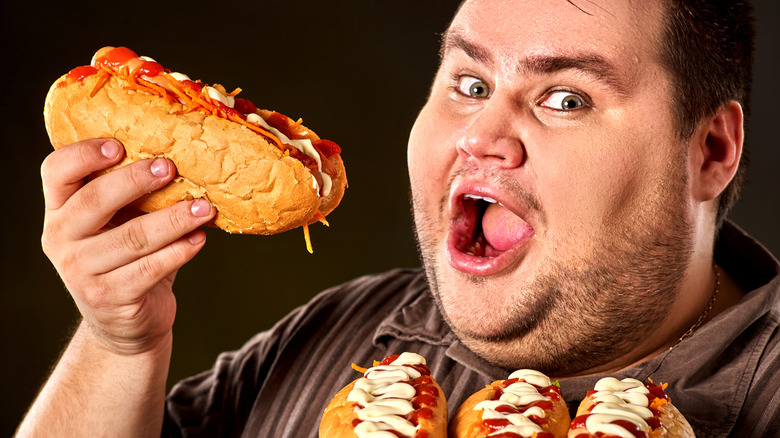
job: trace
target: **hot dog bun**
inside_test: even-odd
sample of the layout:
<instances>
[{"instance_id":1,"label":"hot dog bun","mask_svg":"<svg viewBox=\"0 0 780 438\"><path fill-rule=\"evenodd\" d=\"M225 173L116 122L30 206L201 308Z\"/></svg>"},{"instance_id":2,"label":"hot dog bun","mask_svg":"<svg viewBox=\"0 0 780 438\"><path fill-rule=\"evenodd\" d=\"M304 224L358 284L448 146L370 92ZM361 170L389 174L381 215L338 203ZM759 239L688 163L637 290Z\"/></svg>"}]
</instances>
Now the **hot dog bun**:
<instances>
[{"instance_id":1,"label":"hot dog bun","mask_svg":"<svg viewBox=\"0 0 780 438\"><path fill-rule=\"evenodd\" d=\"M305 164L294 155L303 155L289 146L275 143L280 137L272 133L268 136L257 133L269 130L259 126L255 128L235 120L243 115L217 102L204 91L208 88L219 90L222 98L247 101L233 98L236 93L227 94L221 86L208 87L187 78L188 84L202 94L185 96L180 89L171 91L185 82L167 71L144 75L137 67L149 59L127 55L122 64L93 61L93 69L83 76L74 70L55 81L46 98L44 110L45 125L55 149L82 139L105 137L117 139L124 145L126 156L118 167L143 158L165 157L174 161L178 176L167 186L140 199L135 205L144 211L153 211L183 200L205 197L217 208L214 225L231 233L274 234L314 222L330 212L339 204L347 183L344 167L337 145L328 156L320 151L321 165ZM281 129L293 138L321 142L315 133L291 121ZM326 194L322 181L317 181L320 170L333 182ZM250 101L248 111L265 119L273 113L256 109ZM97 60L104 59L112 48L104 48L95 55ZM280 114L277 121L288 119Z\"/></svg>"},{"instance_id":2,"label":"hot dog bun","mask_svg":"<svg viewBox=\"0 0 780 438\"><path fill-rule=\"evenodd\" d=\"M598 432L619 436L633 436L631 429L642 431L652 438L668 437L681 438L694 438L695 434L686 419L671 402L663 390L663 385L645 384L635 379L617 380L611 376L598 381L594 390L589 392L579 405L576 418L572 421L568 437L573 438L596 437Z\"/></svg>"},{"instance_id":3,"label":"hot dog bun","mask_svg":"<svg viewBox=\"0 0 780 438\"><path fill-rule=\"evenodd\" d=\"M552 383L546 375L534 370L518 370L510 375L509 379L496 381L472 395L461 404L449 425L449 438L484 438L493 433L516 433L512 436L540 438L560 438L565 437L569 428L570 417L566 405L561 396L560 389Z\"/></svg>"},{"instance_id":4,"label":"hot dog bun","mask_svg":"<svg viewBox=\"0 0 780 438\"><path fill-rule=\"evenodd\" d=\"M413 438L421 437L438 438L445 438L447 426L447 403L443 392L431 375L422 356L407 352L400 355L389 356L376 366L365 370L364 376L350 383L338 392L325 409L319 428L319 436L323 438L362 438L371 433L371 437L382 437L395 438L399 436Z\"/></svg>"}]
</instances>

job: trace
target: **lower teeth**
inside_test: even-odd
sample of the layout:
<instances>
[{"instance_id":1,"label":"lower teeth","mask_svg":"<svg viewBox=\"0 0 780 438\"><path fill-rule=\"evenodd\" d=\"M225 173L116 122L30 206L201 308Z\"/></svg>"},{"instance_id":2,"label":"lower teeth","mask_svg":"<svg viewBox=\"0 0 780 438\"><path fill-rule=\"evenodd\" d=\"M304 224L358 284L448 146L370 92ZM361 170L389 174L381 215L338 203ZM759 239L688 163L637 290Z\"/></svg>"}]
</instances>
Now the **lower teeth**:
<instances>
[{"instance_id":1,"label":"lower teeth","mask_svg":"<svg viewBox=\"0 0 780 438\"><path fill-rule=\"evenodd\" d=\"M467 248L466 253L473 256L480 256L480 257L484 256L485 248L481 241L477 240L477 241L473 242L469 248Z\"/></svg>"}]
</instances>

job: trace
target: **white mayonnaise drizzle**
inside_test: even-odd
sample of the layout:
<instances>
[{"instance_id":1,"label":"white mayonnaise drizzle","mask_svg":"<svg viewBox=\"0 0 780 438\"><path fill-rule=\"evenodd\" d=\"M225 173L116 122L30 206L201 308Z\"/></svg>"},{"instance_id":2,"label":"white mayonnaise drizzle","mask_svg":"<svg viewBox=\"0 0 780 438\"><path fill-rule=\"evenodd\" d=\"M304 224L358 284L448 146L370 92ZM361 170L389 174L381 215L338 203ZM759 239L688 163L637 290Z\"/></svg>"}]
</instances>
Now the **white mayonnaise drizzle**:
<instances>
[{"instance_id":1,"label":"white mayonnaise drizzle","mask_svg":"<svg viewBox=\"0 0 780 438\"><path fill-rule=\"evenodd\" d=\"M234 96L229 96L224 94L216 88L209 86L205 86L204 88L211 99L216 100L220 102L224 105L230 108L234 108L235 104L235 100Z\"/></svg>"},{"instance_id":2,"label":"white mayonnaise drizzle","mask_svg":"<svg viewBox=\"0 0 780 438\"><path fill-rule=\"evenodd\" d=\"M315 160L323 180L322 196L326 196L330 193L332 186L332 179L326 173L322 172L322 162L319 155L309 139L290 139L285 135L275 128L271 126L261 117L257 114L253 113L246 115L246 120L256 124L271 132L279 138L282 143L290 144ZM316 178L314 184L315 190L317 187Z\"/></svg>"},{"instance_id":3,"label":"white mayonnaise drizzle","mask_svg":"<svg viewBox=\"0 0 780 438\"><path fill-rule=\"evenodd\" d=\"M282 143L289 144L307 155L316 161L320 173L323 181L323 186L321 192L321 196L329 196L332 186L332 181L331 177L322 171L322 163L321 158L309 139L298 139L294 140L289 138L278 130L269 125L264 119L257 114L253 113L245 115L247 121L258 125L276 135ZM217 101L230 108L234 108L235 104L235 97L226 95L214 87L206 86L204 88L210 98ZM191 80L188 76L184 74L176 72L168 73L169 77L180 82L186 80ZM141 56L138 58L144 61L157 62L153 59L146 56ZM313 188L319 190L319 184L314 177ZM152 78L143 77L146 79L155 82Z\"/></svg>"},{"instance_id":4,"label":"white mayonnaise drizzle","mask_svg":"<svg viewBox=\"0 0 780 438\"><path fill-rule=\"evenodd\" d=\"M593 434L600 432L625 438L634 438L633 434L621 426L611 423L617 420L629 421L645 432L649 432L650 428L645 420L653 417L652 411L648 408L649 400L646 394L650 392L641 381L629 378L621 380L611 377L607 377L598 381L594 388L597 392L591 396L595 404L586 421L586 429Z\"/></svg>"},{"instance_id":5,"label":"white mayonnaise drizzle","mask_svg":"<svg viewBox=\"0 0 780 438\"><path fill-rule=\"evenodd\" d=\"M415 388L408 382L421 376L419 372L413 368L404 365L425 365L425 359L421 356L414 353L404 352L389 365L381 365L367 369L363 378L358 379L346 400L357 403L356 412L358 419L362 420L354 429L356 435L360 438L398 438L391 431L396 431L408 436L414 436L418 428L403 417L414 411L412 400L415 395Z\"/></svg>"},{"instance_id":6,"label":"white mayonnaise drizzle","mask_svg":"<svg viewBox=\"0 0 780 438\"><path fill-rule=\"evenodd\" d=\"M495 419L502 419L510 421L510 425L500 430L494 432L487 436L508 432L513 432L524 438L532 437L534 433L543 432L542 428L531 420L528 416L533 415L544 418L546 415L543 409L536 407L529 408L522 413L509 413L499 412L495 409L501 406L522 407L537 401L550 400L538 392L535 386L546 387L551 385L550 378L537 370L520 369L510 374L509 379L515 379L526 380L522 382L515 382L503 389L503 393L498 400L486 400L479 403L473 409L482 411L482 420Z\"/></svg>"}]
</instances>

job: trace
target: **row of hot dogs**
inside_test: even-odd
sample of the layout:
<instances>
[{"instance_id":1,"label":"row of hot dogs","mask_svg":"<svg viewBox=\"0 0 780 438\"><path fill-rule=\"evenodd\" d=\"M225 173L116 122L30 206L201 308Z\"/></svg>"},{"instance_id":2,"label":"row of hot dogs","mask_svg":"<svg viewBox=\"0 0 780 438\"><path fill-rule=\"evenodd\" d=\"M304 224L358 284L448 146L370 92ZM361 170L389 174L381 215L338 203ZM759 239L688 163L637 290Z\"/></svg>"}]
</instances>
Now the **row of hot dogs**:
<instances>
[{"instance_id":1,"label":"row of hot dogs","mask_svg":"<svg viewBox=\"0 0 780 438\"><path fill-rule=\"evenodd\" d=\"M609 377L600 380L581 402L575 416L571 418L558 383L536 370L518 370L503 380L496 381L470 396L461 404L448 424L448 410L445 394L433 378L424 358L418 354L405 352L399 355L391 355L367 370L354 366L364 374L337 393L326 408L319 429L320 437L397 438L472 438L491 437L512 438L667 437L693 437L694 433L682 414L673 406L662 385L628 378L621 380Z\"/></svg>"}]
</instances>

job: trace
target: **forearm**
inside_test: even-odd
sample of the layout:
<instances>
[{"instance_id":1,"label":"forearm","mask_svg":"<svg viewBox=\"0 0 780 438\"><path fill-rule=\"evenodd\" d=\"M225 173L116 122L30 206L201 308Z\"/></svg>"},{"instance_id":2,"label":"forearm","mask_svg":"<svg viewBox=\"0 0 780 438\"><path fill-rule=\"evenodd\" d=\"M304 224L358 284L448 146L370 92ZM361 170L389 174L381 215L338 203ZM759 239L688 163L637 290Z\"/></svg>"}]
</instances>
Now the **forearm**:
<instances>
[{"instance_id":1,"label":"forearm","mask_svg":"<svg viewBox=\"0 0 780 438\"><path fill-rule=\"evenodd\" d=\"M133 437L160 436L164 411L165 389L171 352L171 336L166 337L153 351L137 355L118 354L107 349L89 328L82 323L18 430L18 437L59 436L79 437L84 436L97 437L104 436Z\"/></svg>"}]
</instances>

